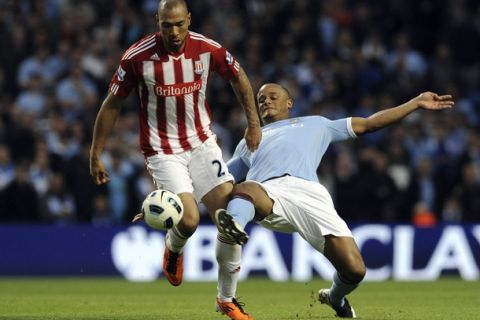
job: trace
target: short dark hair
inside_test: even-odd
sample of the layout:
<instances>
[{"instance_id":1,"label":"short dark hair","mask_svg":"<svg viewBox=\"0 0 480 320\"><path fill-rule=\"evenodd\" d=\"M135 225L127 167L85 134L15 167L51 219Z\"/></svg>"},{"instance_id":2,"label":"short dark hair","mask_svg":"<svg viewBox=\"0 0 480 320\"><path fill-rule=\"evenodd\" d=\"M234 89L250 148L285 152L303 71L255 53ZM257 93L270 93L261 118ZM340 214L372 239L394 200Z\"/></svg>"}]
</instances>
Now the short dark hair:
<instances>
[{"instance_id":1,"label":"short dark hair","mask_svg":"<svg viewBox=\"0 0 480 320\"><path fill-rule=\"evenodd\" d=\"M271 82L266 82L268 83L264 83L259 87L262 88L263 86L270 85L274 85L279 87L286 93L288 98L291 99L292 99L290 92L285 86L279 83Z\"/></svg>"}]
</instances>

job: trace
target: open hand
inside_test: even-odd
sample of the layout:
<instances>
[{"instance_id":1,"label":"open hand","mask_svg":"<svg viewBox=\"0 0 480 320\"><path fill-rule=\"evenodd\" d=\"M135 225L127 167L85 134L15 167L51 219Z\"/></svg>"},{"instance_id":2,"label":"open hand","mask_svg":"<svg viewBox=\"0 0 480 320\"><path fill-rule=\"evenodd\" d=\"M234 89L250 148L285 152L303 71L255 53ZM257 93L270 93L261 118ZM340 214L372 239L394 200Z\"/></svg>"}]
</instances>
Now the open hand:
<instances>
[{"instance_id":1,"label":"open hand","mask_svg":"<svg viewBox=\"0 0 480 320\"><path fill-rule=\"evenodd\" d=\"M435 93L431 92L424 92L415 98L416 102L417 102L419 107L430 110L440 110L450 108L454 106L454 102L451 95L439 95Z\"/></svg>"}]
</instances>

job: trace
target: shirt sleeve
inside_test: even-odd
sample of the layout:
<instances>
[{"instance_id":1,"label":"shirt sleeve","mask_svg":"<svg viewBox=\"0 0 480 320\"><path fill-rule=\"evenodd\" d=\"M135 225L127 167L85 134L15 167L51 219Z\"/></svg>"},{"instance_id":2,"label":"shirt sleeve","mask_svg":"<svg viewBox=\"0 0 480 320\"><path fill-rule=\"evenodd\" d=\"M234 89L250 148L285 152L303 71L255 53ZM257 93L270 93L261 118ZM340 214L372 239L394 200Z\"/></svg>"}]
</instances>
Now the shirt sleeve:
<instances>
[{"instance_id":1,"label":"shirt sleeve","mask_svg":"<svg viewBox=\"0 0 480 320\"><path fill-rule=\"evenodd\" d=\"M212 65L213 71L217 72L221 77L228 81L236 78L240 69L240 65L233 55L231 55L225 48L221 47L212 52Z\"/></svg>"},{"instance_id":2,"label":"shirt sleeve","mask_svg":"<svg viewBox=\"0 0 480 320\"><path fill-rule=\"evenodd\" d=\"M233 175L236 183L237 183L245 179L249 170L249 166L245 160L245 156L246 146L243 140L238 144L238 145L231 159L227 163L228 168L229 172Z\"/></svg>"},{"instance_id":3,"label":"shirt sleeve","mask_svg":"<svg viewBox=\"0 0 480 320\"><path fill-rule=\"evenodd\" d=\"M125 60L121 60L118 68L112 78L109 87L109 91L114 95L118 97L123 98L127 97L132 89L136 86L137 81L136 79L135 70L133 66L133 62L127 59Z\"/></svg>"},{"instance_id":4,"label":"shirt sleeve","mask_svg":"<svg viewBox=\"0 0 480 320\"><path fill-rule=\"evenodd\" d=\"M336 141L341 141L357 137L352 127L351 121L351 117L346 118L335 120L330 120L323 117L324 124L329 130L331 137L331 141L335 142Z\"/></svg>"}]
</instances>

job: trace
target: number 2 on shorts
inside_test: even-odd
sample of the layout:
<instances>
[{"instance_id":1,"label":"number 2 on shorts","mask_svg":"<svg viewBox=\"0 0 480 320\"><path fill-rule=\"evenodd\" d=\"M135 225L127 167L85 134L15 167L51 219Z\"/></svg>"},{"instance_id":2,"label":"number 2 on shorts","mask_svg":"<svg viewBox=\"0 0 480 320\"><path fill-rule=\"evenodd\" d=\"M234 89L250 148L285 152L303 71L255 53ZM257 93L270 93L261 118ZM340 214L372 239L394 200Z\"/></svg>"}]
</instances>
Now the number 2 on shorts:
<instances>
[{"instance_id":1,"label":"number 2 on shorts","mask_svg":"<svg viewBox=\"0 0 480 320\"><path fill-rule=\"evenodd\" d=\"M213 162L212 160L212 165L218 165L218 170L217 177L221 177L221 176L225 175L225 171L222 170L222 165L220 161L218 160L214 160Z\"/></svg>"}]
</instances>

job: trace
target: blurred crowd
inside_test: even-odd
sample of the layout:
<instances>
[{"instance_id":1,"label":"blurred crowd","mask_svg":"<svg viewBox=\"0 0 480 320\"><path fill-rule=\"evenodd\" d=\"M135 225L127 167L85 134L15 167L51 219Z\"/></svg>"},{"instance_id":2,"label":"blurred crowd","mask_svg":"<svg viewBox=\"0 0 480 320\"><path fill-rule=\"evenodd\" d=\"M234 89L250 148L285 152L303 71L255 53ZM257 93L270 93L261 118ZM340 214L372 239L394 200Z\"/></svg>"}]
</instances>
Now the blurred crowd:
<instances>
[{"instance_id":1,"label":"blurred crowd","mask_svg":"<svg viewBox=\"0 0 480 320\"><path fill-rule=\"evenodd\" d=\"M400 104L426 90L452 94L457 102L454 109L436 113L421 111L411 115L401 123L353 141L336 144L330 148L318 170L320 181L331 191L339 214L350 222L405 222L427 227L437 223L480 221L480 38L480 2L472 0L387 0L383 1L333 0L326 1L304 0L187 0L192 16L192 29L219 42L237 57L249 76L255 91L264 82L280 82L290 90L294 99L293 116L320 115L333 119L349 116L367 116L384 108ZM138 212L142 199L153 187L138 146L137 105L133 94L127 101L103 155L112 179L108 185L100 187L94 185L89 175L88 158L93 122L123 51L146 34L157 31L155 16L159 0L0 0L0 222L89 223L100 226L126 223ZM215 75L211 80L208 96L214 120L213 129L228 161L246 125L243 113L227 83Z\"/></svg>"}]
</instances>

